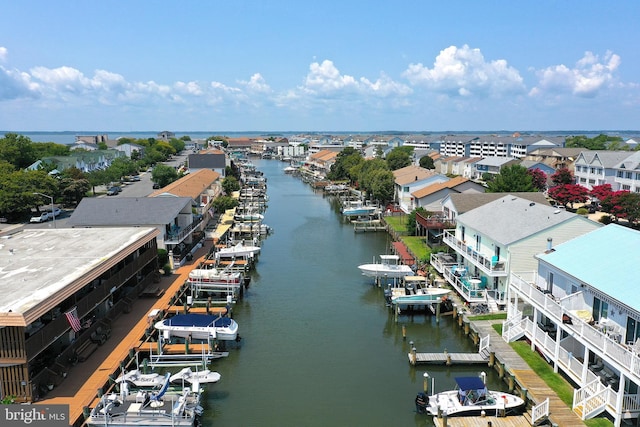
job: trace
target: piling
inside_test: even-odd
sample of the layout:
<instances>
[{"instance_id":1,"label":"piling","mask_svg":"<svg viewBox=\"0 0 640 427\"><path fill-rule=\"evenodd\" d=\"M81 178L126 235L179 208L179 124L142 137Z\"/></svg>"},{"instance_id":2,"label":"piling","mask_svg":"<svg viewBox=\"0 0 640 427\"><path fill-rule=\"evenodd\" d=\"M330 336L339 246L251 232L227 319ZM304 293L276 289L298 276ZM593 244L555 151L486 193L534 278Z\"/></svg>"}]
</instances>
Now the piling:
<instances>
[{"instance_id":1,"label":"piling","mask_svg":"<svg viewBox=\"0 0 640 427\"><path fill-rule=\"evenodd\" d=\"M403 325L402 328L402 334L403 340L406 340L406 325Z\"/></svg>"}]
</instances>

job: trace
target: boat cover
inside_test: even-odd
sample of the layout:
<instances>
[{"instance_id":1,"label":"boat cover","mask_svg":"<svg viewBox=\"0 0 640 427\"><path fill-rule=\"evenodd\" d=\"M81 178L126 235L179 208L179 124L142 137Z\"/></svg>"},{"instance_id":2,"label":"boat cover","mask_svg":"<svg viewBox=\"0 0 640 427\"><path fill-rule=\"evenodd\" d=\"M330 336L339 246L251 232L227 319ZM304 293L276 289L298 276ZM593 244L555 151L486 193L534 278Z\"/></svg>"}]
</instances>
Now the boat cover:
<instances>
[{"instance_id":1,"label":"boat cover","mask_svg":"<svg viewBox=\"0 0 640 427\"><path fill-rule=\"evenodd\" d=\"M476 390L483 390L487 387L479 377L456 377L455 380L457 384L459 389L463 391Z\"/></svg>"},{"instance_id":2,"label":"boat cover","mask_svg":"<svg viewBox=\"0 0 640 427\"><path fill-rule=\"evenodd\" d=\"M166 323L171 326L196 327L208 327L212 326L219 327L226 327L230 326L232 322L231 318L213 315L195 314L178 314L168 319Z\"/></svg>"}]
</instances>

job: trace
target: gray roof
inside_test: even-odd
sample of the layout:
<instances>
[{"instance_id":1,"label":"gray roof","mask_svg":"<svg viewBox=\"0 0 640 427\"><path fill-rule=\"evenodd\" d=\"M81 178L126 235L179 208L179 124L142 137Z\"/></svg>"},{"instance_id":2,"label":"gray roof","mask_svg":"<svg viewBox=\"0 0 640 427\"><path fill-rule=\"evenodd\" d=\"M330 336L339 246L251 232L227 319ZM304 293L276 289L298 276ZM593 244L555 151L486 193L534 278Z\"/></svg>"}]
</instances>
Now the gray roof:
<instances>
[{"instance_id":1,"label":"gray roof","mask_svg":"<svg viewBox=\"0 0 640 427\"><path fill-rule=\"evenodd\" d=\"M490 156L484 158L476 163L478 165L497 166L501 166L518 159L511 157L504 157Z\"/></svg>"},{"instance_id":2,"label":"gray roof","mask_svg":"<svg viewBox=\"0 0 640 427\"><path fill-rule=\"evenodd\" d=\"M207 153L205 154L190 154L188 157L188 164L190 169L225 169L226 164L225 153Z\"/></svg>"},{"instance_id":3,"label":"gray roof","mask_svg":"<svg viewBox=\"0 0 640 427\"><path fill-rule=\"evenodd\" d=\"M72 227L103 226L125 226L148 225L169 224L187 206L191 206L193 199L186 197L155 197L151 198L141 197L125 197L115 196L113 197L91 198L83 198L68 222Z\"/></svg>"},{"instance_id":4,"label":"gray roof","mask_svg":"<svg viewBox=\"0 0 640 427\"><path fill-rule=\"evenodd\" d=\"M581 155L585 160L587 164L591 164L596 156L605 168L613 168L617 164L618 164L628 157L629 157L634 153L627 151L617 151L595 150L591 150L587 151L583 151Z\"/></svg>"},{"instance_id":5,"label":"gray roof","mask_svg":"<svg viewBox=\"0 0 640 427\"><path fill-rule=\"evenodd\" d=\"M458 214L459 215L508 195L516 196L542 205L550 206L549 202L543 194L539 192L515 192L511 193L472 193L450 194L449 197L455 207Z\"/></svg>"},{"instance_id":6,"label":"gray roof","mask_svg":"<svg viewBox=\"0 0 640 427\"><path fill-rule=\"evenodd\" d=\"M458 216L457 218L458 224L467 226L485 235L489 236L498 243L506 246L567 221L574 220L586 220L581 216L528 200L510 195L508 195Z\"/></svg>"}]
</instances>

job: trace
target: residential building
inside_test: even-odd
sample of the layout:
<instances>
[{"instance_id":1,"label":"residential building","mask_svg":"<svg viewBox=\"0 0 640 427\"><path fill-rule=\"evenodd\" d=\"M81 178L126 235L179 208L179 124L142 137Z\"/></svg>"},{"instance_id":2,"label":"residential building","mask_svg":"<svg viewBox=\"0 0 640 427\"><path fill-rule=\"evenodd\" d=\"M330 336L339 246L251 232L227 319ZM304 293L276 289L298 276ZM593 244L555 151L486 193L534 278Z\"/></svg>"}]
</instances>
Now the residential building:
<instances>
[{"instance_id":1,"label":"residential building","mask_svg":"<svg viewBox=\"0 0 640 427\"><path fill-rule=\"evenodd\" d=\"M549 239L559 244L596 229L603 225L581 216L511 195L508 195L457 216L455 230L445 230L442 241L455 252L455 257L440 258L438 254L432 256L431 262L444 277L458 292L464 300L470 303L489 302L493 310L506 306L507 290L511 271L521 271L534 270L536 266L535 255L545 250Z\"/></svg>"},{"instance_id":2,"label":"residential building","mask_svg":"<svg viewBox=\"0 0 640 427\"><path fill-rule=\"evenodd\" d=\"M485 187L466 178L458 176L445 181L436 183L426 186L415 191L411 195L414 200L414 207L421 207L430 212L441 212L443 199L448 195L454 193L484 193Z\"/></svg>"},{"instance_id":3,"label":"residential building","mask_svg":"<svg viewBox=\"0 0 640 427\"><path fill-rule=\"evenodd\" d=\"M88 357L109 334L111 321L131 308L131 304L146 287L159 280L156 238L158 230L148 227L114 227L110 228L69 228L25 230L3 239L0 260L0 376L0 397L13 396L19 402L35 402L64 380L71 365Z\"/></svg>"},{"instance_id":4,"label":"residential building","mask_svg":"<svg viewBox=\"0 0 640 427\"><path fill-rule=\"evenodd\" d=\"M394 184L395 199L403 211L409 213L415 209L416 203L411 193L435 183L450 181L445 175L438 174L435 170L428 170L415 165L411 165L406 167L393 171L394 179Z\"/></svg>"},{"instance_id":5,"label":"residential building","mask_svg":"<svg viewBox=\"0 0 640 427\"><path fill-rule=\"evenodd\" d=\"M627 151L616 151L590 150L588 151L582 151L575 162L575 183L583 186L590 190L595 186L606 184L610 184L614 190L617 190L615 180L617 173L613 166L618 165L632 154Z\"/></svg>"},{"instance_id":6,"label":"residential building","mask_svg":"<svg viewBox=\"0 0 640 427\"><path fill-rule=\"evenodd\" d=\"M162 131L157 134L157 139L163 140L164 141L168 141L176 137L174 132L168 131Z\"/></svg>"},{"instance_id":7,"label":"residential building","mask_svg":"<svg viewBox=\"0 0 640 427\"><path fill-rule=\"evenodd\" d=\"M525 158L525 160L529 160L542 162L555 170L563 169L567 169L573 172L574 170L574 163L580 154L585 149L579 148L562 148L557 147L553 148L532 150Z\"/></svg>"},{"instance_id":8,"label":"residential building","mask_svg":"<svg viewBox=\"0 0 640 427\"><path fill-rule=\"evenodd\" d=\"M615 185L612 185L612 189L640 193L640 151L636 151L629 153L628 157L616 164L614 164L612 168L615 172L615 177L614 179Z\"/></svg>"},{"instance_id":9,"label":"residential building","mask_svg":"<svg viewBox=\"0 0 640 427\"><path fill-rule=\"evenodd\" d=\"M507 308L508 316L503 328L503 337L510 342L525 336L531 343L531 348L540 352L552 365L575 385L572 409L585 420L605 412L613 419L615 426L635 422L640 415L640 296L635 290L640 275L640 232L614 223L558 244L553 239L545 250L537 253L537 266L512 269Z\"/></svg>"},{"instance_id":10,"label":"residential building","mask_svg":"<svg viewBox=\"0 0 640 427\"><path fill-rule=\"evenodd\" d=\"M157 197L119 197L83 198L67 222L71 227L80 228L152 227L158 230L157 243L158 249L165 249L173 254L175 261L179 263L184 262L196 242L193 236L203 221L203 216L192 212L193 199L189 197L177 197L173 196Z\"/></svg>"},{"instance_id":11,"label":"residential building","mask_svg":"<svg viewBox=\"0 0 640 427\"><path fill-rule=\"evenodd\" d=\"M206 150L202 150L196 153L189 154L187 158L187 164L191 173L201 170L206 169L216 172L223 178L226 176L226 168L232 164L229 158L222 150L216 149L208 149Z\"/></svg>"},{"instance_id":12,"label":"residential building","mask_svg":"<svg viewBox=\"0 0 640 427\"><path fill-rule=\"evenodd\" d=\"M519 163L518 159L510 157L500 157L492 156L490 157L485 157L473 163L474 170L471 177L473 179L481 179L484 174L499 175L503 167L508 166Z\"/></svg>"},{"instance_id":13,"label":"residential building","mask_svg":"<svg viewBox=\"0 0 640 427\"><path fill-rule=\"evenodd\" d=\"M475 157L511 157L520 159L525 157L530 152L538 149L545 148L562 147L564 144L564 138L556 138L526 135L522 135L517 133L508 136L494 135L479 135L477 136L465 134L461 135L448 135L441 137L440 153L446 156Z\"/></svg>"},{"instance_id":14,"label":"residential building","mask_svg":"<svg viewBox=\"0 0 640 427\"><path fill-rule=\"evenodd\" d=\"M551 206L546 197L541 192L514 192L512 193L450 193L441 201L442 209L442 215L447 219L455 220L457 216L503 197L510 195L525 199L540 205Z\"/></svg>"},{"instance_id":15,"label":"residential building","mask_svg":"<svg viewBox=\"0 0 640 427\"><path fill-rule=\"evenodd\" d=\"M141 158L145 155L145 147L137 144L129 143L125 143L120 145L117 145L113 148L116 150L122 152L130 159L134 153L137 153L138 157Z\"/></svg>"},{"instance_id":16,"label":"residential building","mask_svg":"<svg viewBox=\"0 0 640 427\"><path fill-rule=\"evenodd\" d=\"M209 218L212 213L212 203L222 192L222 187L220 179L220 174L210 169L199 169L150 194L148 197L160 197L164 196L183 197L188 197L192 199L195 213L204 217ZM201 231L206 225L208 221L203 221L201 225Z\"/></svg>"}]
</instances>

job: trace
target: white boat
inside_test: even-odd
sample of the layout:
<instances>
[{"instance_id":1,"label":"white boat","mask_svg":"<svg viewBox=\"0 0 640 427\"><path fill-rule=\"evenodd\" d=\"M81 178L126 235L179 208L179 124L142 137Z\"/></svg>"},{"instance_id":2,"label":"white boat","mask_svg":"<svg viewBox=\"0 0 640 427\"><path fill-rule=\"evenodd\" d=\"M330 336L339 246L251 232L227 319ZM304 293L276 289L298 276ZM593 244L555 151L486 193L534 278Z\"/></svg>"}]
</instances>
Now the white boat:
<instances>
[{"instance_id":1,"label":"white boat","mask_svg":"<svg viewBox=\"0 0 640 427\"><path fill-rule=\"evenodd\" d=\"M159 387L163 385L165 381L165 377L158 373L143 374L139 369L135 369L130 371L126 372L118 377L115 381L117 383L121 383L125 382L139 388L150 388Z\"/></svg>"},{"instance_id":2,"label":"white boat","mask_svg":"<svg viewBox=\"0 0 640 427\"><path fill-rule=\"evenodd\" d=\"M200 405L200 398L199 385L195 385L191 388L185 388L178 393L168 392L169 384L169 374L167 374L162 389L156 392L140 390L129 392L126 381L120 385L120 393L109 393L102 396L99 402L91 411L85 423L89 427L130 427L134 426L157 427L192 427L199 424L199 418L204 410Z\"/></svg>"},{"instance_id":3,"label":"white boat","mask_svg":"<svg viewBox=\"0 0 640 427\"><path fill-rule=\"evenodd\" d=\"M226 269L221 270L214 268L210 269L193 269L189 274L188 280L190 284L198 285L202 288L205 289L209 287L215 288L220 287L216 285L223 285L223 287L236 286L240 286L243 282L244 279L242 273L235 271L230 271Z\"/></svg>"},{"instance_id":4,"label":"white boat","mask_svg":"<svg viewBox=\"0 0 640 427\"><path fill-rule=\"evenodd\" d=\"M262 214L256 213L245 213L241 214L238 214L234 215L234 220L242 222L257 222L261 221L265 218Z\"/></svg>"},{"instance_id":5,"label":"white boat","mask_svg":"<svg viewBox=\"0 0 640 427\"><path fill-rule=\"evenodd\" d=\"M424 393L418 393L415 400L417 412L436 416L440 413L449 416L467 416L480 415L483 411L488 415L501 412L518 411L526 404L523 399L515 395L499 391L488 390L480 377L459 377L455 379L457 385L454 390L446 391L428 396Z\"/></svg>"},{"instance_id":6,"label":"white boat","mask_svg":"<svg viewBox=\"0 0 640 427\"><path fill-rule=\"evenodd\" d=\"M374 206L364 205L360 203L355 203L357 204L346 206L342 211L343 216L366 216L375 214L377 211L377 207Z\"/></svg>"},{"instance_id":7,"label":"white boat","mask_svg":"<svg viewBox=\"0 0 640 427\"><path fill-rule=\"evenodd\" d=\"M401 278L413 274L412 267L399 263L400 257L397 255L380 255L381 262L379 263L363 264L357 267L361 270L362 274L368 277L381 278Z\"/></svg>"},{"instance_id":8,"label":"white boat","mask_svg":"<svg viewBox=\"0 0 640 427\"><path fill-rule=\"evenodd\" d=\"M290 174L295 173L298 169L296 167L290 166L288 166L283 169L285 174Z\"/></svg>"},{"instance_id":9,"label":"white boat","mask_svg":"<svg viewBox=\"0 0 640 427\"><path fill-rule=\"evenodd\" d=\"M219 249L215 254L216 258L251 258L260 253L260 246L255 246L245 245L241 242L233 246Z\"/></svg>"},{"instance_id":10,"label":"white boat","mask_svg":"<svg viewBox=\"0 0 640 427\"><path fill-rule=\"evenodd\" d=\"M177 383L182 381L187 382L191 384L196 383L202 384L207 383L215 383L220 380L221 376L218 372L214 372L207 369L199 371L194 371L189 367L187 367L170 377L170 381L173 383Z\"/></svg>"},{"instance_id":11,"label":"white boat","mask_svg":"<svg viewBox=\"0 0 640 427\"><path fill-rule=\"evenodd\" d=\"M223 316L200 314L177 314L175 316L161 320L154 325L165 337L170 336L203 340L208 340L209 338L221 340L236 340L238 336L238 331L239 327L236 321L228 317Z\"/></svg>"},{"instance_id":12,"label":"white boat","mask_svg":"<svg viewBox=\"0 0 640 427\"><path fill-rule=\"evenodd\" d=\"M384 291L387 302L393 304L401 306L412 305L424 305L437 303L442 301L445 296L450 293L449 289L433 287L428 285L426 277L420 276L408 276L403 279L403 286L392 287Z\"/></svg>"}]
</instances>

